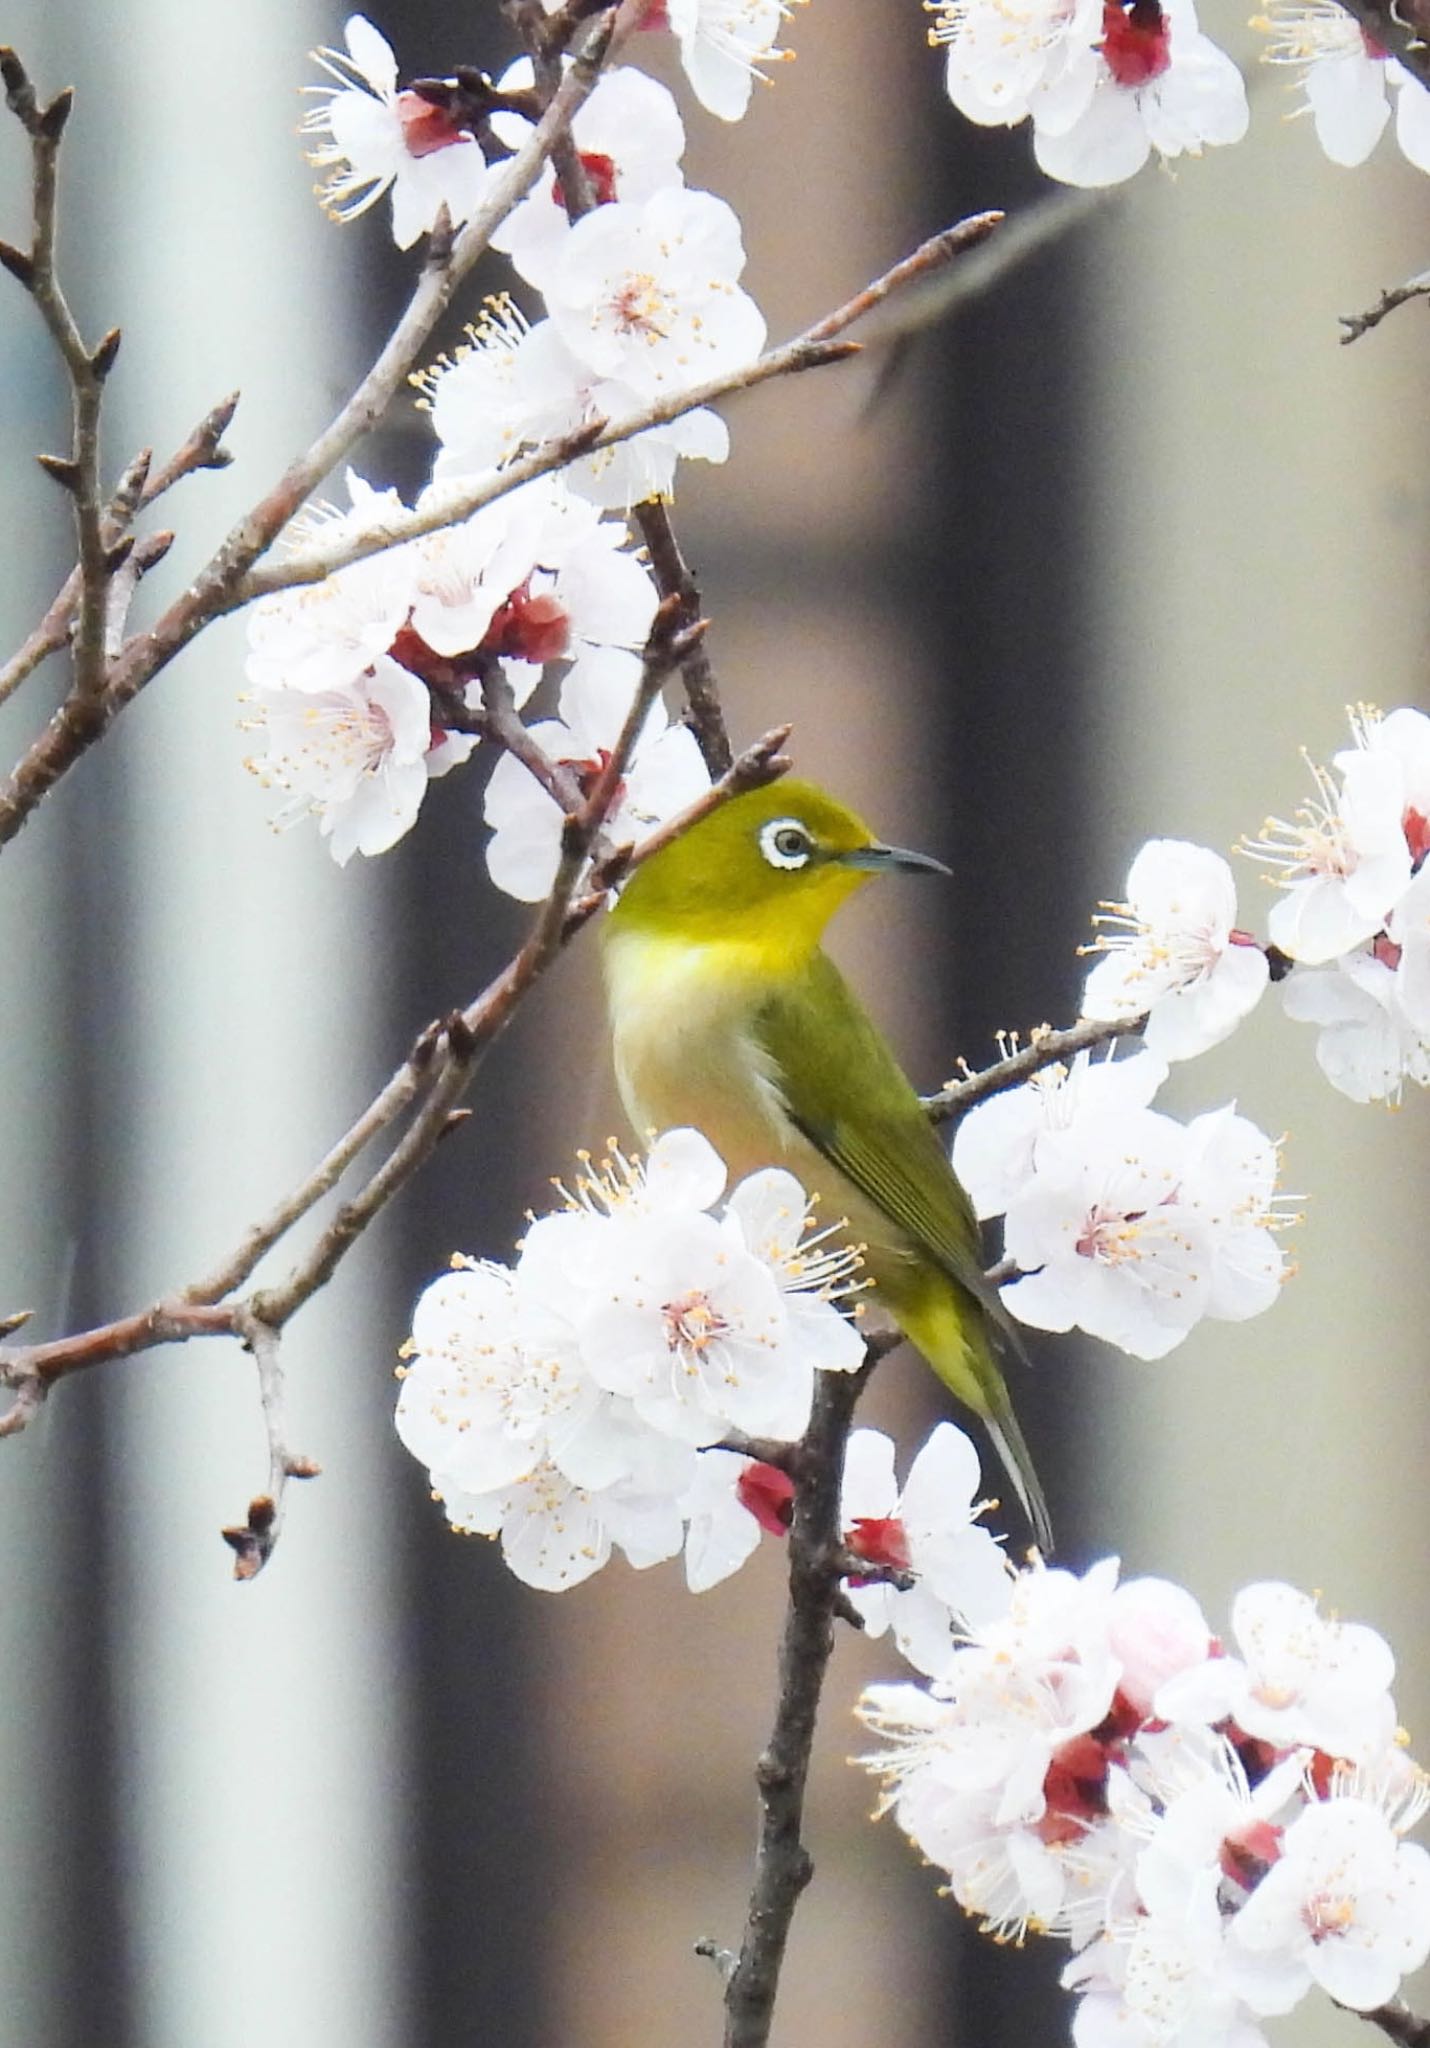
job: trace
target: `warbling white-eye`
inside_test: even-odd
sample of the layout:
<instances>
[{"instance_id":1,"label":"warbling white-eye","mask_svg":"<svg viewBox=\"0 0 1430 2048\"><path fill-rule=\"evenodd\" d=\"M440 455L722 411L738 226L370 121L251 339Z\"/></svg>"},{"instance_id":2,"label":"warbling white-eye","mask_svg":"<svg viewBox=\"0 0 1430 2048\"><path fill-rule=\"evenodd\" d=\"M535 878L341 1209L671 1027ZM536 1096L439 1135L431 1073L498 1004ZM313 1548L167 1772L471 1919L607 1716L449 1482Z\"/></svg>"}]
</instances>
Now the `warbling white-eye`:
<instances>
[{"instance_id":1,"label":"warbling white-eye","mask_svg":"<svg viewBox=\"0 0 1430 2048\"><path fill-rule=\"evenodd\" d=\"M900 870L948 871L929 857L882 845L855 814L809 783L789 779L733 798L637 868L603 927L603 954L619 1087L638 1132L692 1124L721 1152L733 1180L764 1166L785 1165L820 1201L825 1222L846 1218L849 1238L861 1244L876 1297L958 1399L982 1419L1013 1480L1042 1548L1051 1548L1047 1508L998 1363L998 1353L1022 1353L996 1290L984 1279L976 1215L922 1106L884 1039L819 943L838 906L877 874Z\"/></svg>"}]
</instances>

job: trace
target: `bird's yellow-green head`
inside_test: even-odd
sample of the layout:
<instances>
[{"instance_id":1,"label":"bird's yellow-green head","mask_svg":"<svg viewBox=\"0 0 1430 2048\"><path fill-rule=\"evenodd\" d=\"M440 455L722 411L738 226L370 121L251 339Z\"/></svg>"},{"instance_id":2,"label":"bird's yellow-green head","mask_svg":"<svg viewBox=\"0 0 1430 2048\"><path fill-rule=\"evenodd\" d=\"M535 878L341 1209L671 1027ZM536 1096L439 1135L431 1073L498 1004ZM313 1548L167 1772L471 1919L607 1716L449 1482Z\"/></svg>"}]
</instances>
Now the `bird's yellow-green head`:
<instances>
[{"instance_id":1,"label":"bird's yellow-green head","mask_svg":"<svg viewBox=\"0 0 1430 2048\"><path fill-rule=\"evenodd\" d=\"M636 870L609 920L613 929L684 938L695 944L735 942L788 958L812 951L836 909L876 874L897 869L949 872L932 858L881 844L857 815L816 786L791 778L751 791L722 805Z\"/></svg>"}]
</instances>

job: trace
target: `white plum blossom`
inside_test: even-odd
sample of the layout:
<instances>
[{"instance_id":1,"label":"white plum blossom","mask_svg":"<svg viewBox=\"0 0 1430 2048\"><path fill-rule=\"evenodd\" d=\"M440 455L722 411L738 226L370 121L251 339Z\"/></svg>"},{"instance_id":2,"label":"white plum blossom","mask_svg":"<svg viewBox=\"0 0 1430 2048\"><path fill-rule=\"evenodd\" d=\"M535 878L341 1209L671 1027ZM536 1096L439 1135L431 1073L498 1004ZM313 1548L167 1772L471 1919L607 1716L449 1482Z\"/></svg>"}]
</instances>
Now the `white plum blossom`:
<instances>
[{"instance_id":1,"label":"white plum blossom","mask_svg":"<svg viewBox=\"0 0 1430 2048\"><path fill-rule=\"evenodd\" d=\"M1368 1627L1325 1619L1309 1596L1279 1581L1246 1586L1237 1596L1232 1609L1232 1630L1240 1656L1223 1655L1170 1679L1157 1695L1156 1710L1164 1720L1219 1722L1230 1717L1245 1734L1283 1748L1307 1746L1356 1763L1370 1759L1392 1740L1395 1724L1389 1689L1394 1675L1394 1660L1385 1639Z\"/></svg>"},{"instance_id":2,"label":"white plum blossom","mask_svg":"<svg viewBox=\"0 0 1430 2048\"><path fill-rule=\"evenodd\" d=\"M685 133L675 101L666 88L638 69L619 65L605 72L572 120L571 136L596 204L641 203L659 190L684 183L679 163L685 147ZM570 221L555 169L549 162L528 194L493 232L491 246L509 255L517 272L539 290L570 232ZM518 115L498 113L491 118L494 132L514 149L529 136L531 124ZM503 93L531 89L534 67L525 57L508 68L497 84Z\"/></svg>"},{"instance_id":3,"label":"white plum blossom","mask_svg":"<svg viewBox=\"0 0 1430 2048\"><path fill-rule=\"evenodd\" d=\"M695 1444L716 1442L743 1418L795 1438L808 1424L816 1369L851 1370L863 1359L863 1343L837 1308L858 1260L807 1236L808 1201L789 1175L778 1175L799 1222L757 1251L746 1243L748 1217L769 1212L769 1189L715 1214L726 1179L723 1162L699 1132L678 1129L657 1138L644 1165L615 1151L598 1170L586 1154L564 1208L531 1222L514 1268L460 1258L421 1295L406 1345L395 1425L404 1444L423 1464L454 1528L500 1537L506 1562L526 1582L553 1589L575 1584L602 1566L616 1546L639 1568L686 1550L688 1582L699 1591L731 1573L756 1546L761 1528L783 1530L793 1484L773 1466Z\"/></svg>"},{"instance_id":4,"label":"white plum blossom","mask_svg":"<svg viewBox=\"0 0 1430 2048\"><path fill-rule=\"evenodd\" d=\"M1275 1149L1261 1132L1227 1108L1183 1125L1153 1110L1132 1110L1041 1139L1033 1179L1009 1204L1004 1224L1004 1247L1024 1276L1004 1290L1003 1299L1019 1320L1054 1331L1078 1327L1142 1358L1159 1358L1179 1344L1202 1316L1237 1320L1262 1312L1275 1299L1286 1266L1273 1236Z\"/></svg>"},{"instance_id":5,"label":"white plum blossom","mask_svg":"<svg viewBox=\"0 0 1430 2048\"><path fill-rule=\"evenodd\" d=\"M789 1440L800 1436L808 1422L816 1370L854 1371L864 1356L863 1340L837 1310L823 1264L789 1275L749 1246L733 1202L723 1222L694 1209L670 1217L651 1217L645 1227L611 1243L598 1296L582 1320L582 1352L597 1383L632 1400L637 1415L664 1434L700 1446L715 1444L732 1426L747 1433ZM782 1277L793 1287L815 1288L803 1298L804 1315L794 1316ZM808 1212L799 1189L801 1226ZM851 1262L839 1261L841 1276Z\"/></svg>"},{"instance_id":6,"label":"white plum blossom","mask_svg":"<svg viewBox=\"0 0 1430 2048\"><path fill-rule=\"evenodd\" d=\"M1373 1802L1336 1787L1331 1798L1307 1808L1285 1831L1277 1860L1234 1918L1231 1940L1239 1954L1241 1991L1255 2009L1270 2014L1289 2011L1314 1981L1340 2004L1368 2012L1395 1998L1403 1976L1420 1967L1430 1954L1430 1856L1420 1845L1404 1843L1393 1820ZM1425 1810L1425 1794L1419 1790L1409 1812L1396 1815L1403 1827Z\"/></svg>"},{"instance_id":7,"label":"white plum blossom","mask_svg":"<svg viewBox=\"0 0 1430 2048\"><path fill-rule=\"evenodd\" d=\"M1367 706L1350 713L1354 745L1333 757L1341 787L1328 769L1309 763L1317 792L1289 821L1268 818L1259 839L1246 842L1243 850L1276 871L1271 878L1287 893L1272 909L1268 923L1271 941L1293 959L1311 965L1324 964L1376 937L1407 888L1430 843L1430 718L1404 708L1385 717Z\"/></svg>"},{"instance_id":8,"label":"white plum blossom","mask_svg":"<svg viewBox=\"0 0 1430 2048\"><path fill-rule=\"evenodd\" d=\"M1155 149L1164 159L1242 140L1248 128L1249 112L1243 80L1233 61L1201 31L1192 0L1079 0L1079 23L1098 55L1094 90L1079 108L1075 100L1040 111L1035 105L1034 153L1046 175L1080 186L1107 186L1132 177Z\"/></svg>"},{"instance_id":9,"label":"white plum blossom","mask_svg":"<svg viewBox=\"0 0 1430 2048\"><path fill-rule=\"evenodd\" d=\"M1125 1059L1097 1058L1086 1050L1076 1055L1070 1066L1050 1064L1017 1088L1001 1091L968 1111L957 1124L952 1152L953 1169L970 1196L980 1220L1004 1213L1035 1176L1040 1144L1046 1136L1090 1127L1100 1118L1147 1107L1169 1073L1164 1059L1147 1050Z\"/></svg>"},{"instance_id":10,"label":"white plum blossom","mask_svg":"<svg viewBox=\"0 0 1430 2048\"><path fill-rule=\"evenodd\" d=\"M277 592L250 608L246 672L249 682L260 687L319 691L348 686L390 648L411 610L415 564L410 549L401 546L374 553L317 581ZM296 544L341 545L406 512L396 491L375 489L351 469L346 474L349 508L316 504L290 530Z\"/></svg>"},{"instance_id":11,"label":"white plum blossom","mask_svg":"<svg viewBox=\"0 0 1430 2048\"><path fill-rule=\"evenodd\" d=\"M945 86L954 105L969 119L981 125L1014 125L1030 115L1071 119L1087 105L1097 82L1098 63L1084 8L1074 0L940 0L929 35L932 44L947 47Z\"/></svg>"},{"instance_id":12,"label":"white plum blossom","mask_svg":"<svg viewBox=\"0 0 1430 2048\"><path fill-rule=\"evenodd\" d=\"M997 1620L1011 1605L1012 1577L1002 1550L988 1531L977 1524L981 1478L977 1454L968 1436L950 1423L938 1424L913 1461L902 1492L896 1483L893 1442L879 1430L854 1430L846 1448L840 1509L847 1547L870 1564L912 1573L916 1582L908 1587L849 1579L847 1593L871 1637L891 1628L901 1654L926 1676L940 1676L951 1662L955 1620L980 1627Z\"/></svg>"},{"instance_id":13,"label":"white plum blossom","mask_svg":"<svg viewBox=\"0 0 1430 2048\"><path fill-rule=\"evenodd\" d=\"M1420 1020L1420 1005L1413 1019L1406 1009L1407 979L1374 948L1364 948L1345 954L1327 967L1299 970L1282 985L1282 1003L1288 1017L1320 1026L1315 1053L1322 1071L1337 1090L1355 1101L1398 1100L1405 1080L1430 1087L1430 1031Z\"/></svg>"},{"instance_id":14,"label":"white plum blossom","mask_svg":"<svg viewBox=\"0 0 1430 2048\"><path fill-rule=\"evenodd\" d=\"M651 26L663 22L678 40L682 65L697 99L709 111L724 121L735 122L745 115L761 66L789 54L775 48L782 24L790 12L789 0L651 0L646 17Z\"/></svg>"},{"instance_id":15,"label":"white plum blossom","mask_svg":"<svg viewBox=\"0 0 1430 2048\"><path fill-rule=\"evenodd\" d=\"M1102 929L1089 951L1103 954L1085 984L1081 1013L1090 1018L1107 1020L1150 1013L1144 1035L1146 1046L1169 1062L1192 1057L1225 1039L1258 1002L1268 983L1269 969L1265 954L1248 933L1236 928L1236 887L1229 863L1209 849L1179 840L1155 840L1142 847L1129 870L1125 903L1105 904L1095 921Z\"/></svg>"},{"instance_id":16,"label":"white plum blossom","mask_svg":"<svg viewBox=\"0 0 1430 2048\"><path fill-rule=\"evenodd\" d=\"M249 694L252 714L247 723L264 734L268 750L245 763L264 786L288 790L294 801L278 815L282 825L308 812L316 813L335 860L344 866L355 852L370 856L386 851L413 826L430 779L455 763L433 732L427 687L399 663L381 655L369 668L342 687L326 689L261 687Z\"/></svg>"},{"instance_id":17,"label":"white plum blossom","mask_svg":"<svg viewBox=\"0 0 1430 2048\"><path fill-rule=\"evenodd\" d=\"M421 375L420 381L440 445L433 476L439 483L486 475L549 440L561 438L596 419L615 421L641 411L645 401L631 388L597 375L573 355L550 319L531 324L507 296L489 299L482 319L468 330L468 340ZM677 460L682 457L723 463L730 448L725 423L710 408L697 408L675 420L579 458L561 473L573 492L599 506L623 511L643 499L671 496Z\"/></svg>"},{"instance_id":18,"label":"white plum blossom","mask_svg":"<svg viewBox=\"0 0 1430 2048\"><path fill-rule=\"evenodd\" d=\"M598 208L573 225L544 284L550 318L572 354L597 377L616 381L648 401L753 363L764 344L766 324L753 300L737 284L746 261L739 222L732 209L712 194L668 187L641 204L618 202Z\"/></svg>"},{"instance_id":19,"label":"white plum blossom","mask_svg":"<svg viewBox=\"0 0 1430 2048\"><path fill-rule=\"evenodd\" d=\"M444 1500L452 1526L460 1532L500 1537L504 1561L518 1579L538 1590L561 1591L583 1582L604 1566L617 1546L635 1569L645 1569L678 1553L685 1534L676 1503L669 1495L645 1496L625 1484L594 1492L575 1485L553 1466L544 1463L505 1487L483 1495L456 1492Z\"/></svg>"},{"instance_id":20,"label":"white plum blossom","mask_svg":"<svg viewBox=\"0 0 1430 2048\"><path fill-rule=\"evenodd\" d=\"M1116 1560L1104 1560L1081 1580L1034 1565L1017 1576L1009 1619L955 1646L946 1672L931 1684L868 1687L858 1712L884 1746L859 1760L885 1782L882 1804L925 1857L947 1872L953 1897L998 1938L1021 1939L1032 1929L1068 1940L1075 1952L1062 1983L1081 1994L1073 2025L1074 2048L1265 2048L1261 2018L1290 2012L1314 1982L1343 2003L1370 2012L1396 1996L1402 1977L1430 1956L1430 1856L1401 1839L1430 1806L1426 1776L1403 1754L1388 1693L1389 1652L1373 1631L1323 1622L1307 1597L1286 1586L1247 1587L1236 1602L1235 1633L1246 1662L1223 1656L1192 1596L1163 1580L1116 1582ZM1318 1746L1347 1733L1368 1745L1359 1763Z\"/></svg>"},{"instance_id":21,"label":"white plum blossom","mask_svg":"<svg viewBox=\"0 0 1430 2048\"><path fill-rule=\"evenodd\" d=\"M344 222L361 214L391 190L394 240L404 250L434 226L443 207L457 227L473 216L486 196L490 175L480 144L444 110L410 89L398 91L396 59L386 40L361 14L354 14L345 23L346 52L321 47L313 56L335 84L304 88L321 102L307 111L302 126L305 134L323 138L309 160L328 174L320 191L326 210Z\"/></svg>"},{"instance_id":22,"label":"white plum blossom","mask_svg":"<svg viewBox=\"0 0 1430 2048\"><path fill-rule=\"evenodd\" d=\"M623 522L601 519L595 506L569 492L559 480L542 478L413 543L414 575L411 627L426 647L450 659L480 649L528 666L516 702L524 702L545 663L594 647L640 648L645 643L660 598L646 568L625 546L628 536ZM447 487L434 484L430 496L439 502Z\"/></svg>"},{"instance_id":23,"label":"white plum blossom","mask_svg":"<svg viewBox=\"0 0 1430 2048\"><path fill-rule=\"evenodd\" d=\"M1269 36L1264 62L1300 67L1296 83L1305 93L1305 103L1294 111L1310 113L1320 146L1331 161L1344 166L1358 166L1371 155L1390 118L1390 88L1396 93L1396 138L1403 155L1418 168L1430 171L1430 91L1397 60L1372 41L1360 23L1332 0L1269 0L1264 13L1251 23Z\"/></svg>"},{"instance_id":24,"label":"white plum blossom","mask_svg":"<svg viewBox=\"0 0 1430 2048\"><path fill-rule=\"evenodd\" d=\"M547 755L583 783L592 779L615 746L641 678L640 658L617 648L587 650L572 666L563 682L557 720L539 722L531 728L532 739ZM494 834L487 848L487 867L496 886L521 901L540 901L550 890L559 863L562 820L560 807L522 763L507 753L497 763L487 788L483 813ZM709 777L693 735L682 725L670 725L664 706L656 700L632 752L617 800L606 822L613 840L634 839L680 811L709 787Z\"/></svg>"}]
</instances>

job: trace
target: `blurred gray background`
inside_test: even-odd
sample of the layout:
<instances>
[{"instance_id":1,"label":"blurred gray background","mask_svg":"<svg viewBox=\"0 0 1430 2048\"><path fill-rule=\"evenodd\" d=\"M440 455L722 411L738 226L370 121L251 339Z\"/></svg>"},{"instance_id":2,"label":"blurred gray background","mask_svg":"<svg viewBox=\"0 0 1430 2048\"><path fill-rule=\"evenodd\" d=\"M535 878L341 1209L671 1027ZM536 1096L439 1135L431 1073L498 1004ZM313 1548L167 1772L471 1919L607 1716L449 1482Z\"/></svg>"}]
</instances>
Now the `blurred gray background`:
<instances>
[{"instance_id":1,"label":"blurred gray background","mask_svg":"<svg viewBox=\"0 0 1430 2048\"><path fill-rule=\"evenodd\" d=\"M690 1944L739 1931L753 1835L752 1763L770 1714L782 1560L775 1550L698 1603L671 1566L638 1578L619 1564L560 1601L513 1585L492 1549L451 1536L391 1429L392 1367L414 1295L455 1246L500 1258L573 1149L617 1129L589 946L564 960L489 1059L473 1118L298 1322L289 1341L293 1435L325 1475L297 1493L271 1570L236 1588L217 1534L264 1481L253 1367L234 1345L202 1344L118 1364L63 1386L38 1427L0 1448L0 1721L8 1735L0 1813L0 2048L453 2048L664 2048L719 2039L717 1984ZM1414 306L1347 351L1335 322L1430 261L1430 187L1392 149L1358 174L1331 168L1270 82L1246 144L1139 180L989 298L907 351L881 398L872 363L764 390L733 409L731 464L682 472L677 518L699 571L736 739L793 716L799 766L956 870L950 893L899 884L849 912L837 948L924 1083L989 1056L994 1029L1072 1017L1087 913L1156 832L1224 846L1303 795L1298 746L1328 756L1351 700L1429 705L1425 579L1430 328ZM204 1267L344 1129L431 1013L471 996L511 949L524 917L484 881L479 768L435 787L416 832L386 859L337 872L312 830L270 831L270 801L241 769L242 624L205 634L43 808L0 863L0 1312L33 1306L40 1336L127 1310ZM1424 1616L1427 1104L1360 1110L1320 1082L1311 1037L1268 1004L1229 1045L1180 1074L1167 1100L1187 1113L1231 1098L1287 1144L1288 1185L1308 1196L1299 1277L1266 1319L1205 1327L1160 1365L1050 1338L1018 1395L1070 1564L1108 1552L1191 1585L1216 1623L1237 1584L1282 1574L1392 1637L1403 1719L1430 1749ZM64 164L64 271L89 334L125 327L106 420L112 467L145 442L167 452L219 395L242 385L231 471L185 484L161 515L180 535L151 597L170 594L275 470L327 420L397 312L414 262L393 254L380 213L343 231L321 218L295 131L311 45L340 40L342 11L317 4L10 0L2 24L45 91L79 88ZM732 132L684 99L690 180L730 197L746 223L750 287L784 336L965 210L1038 198L1025 136L972 132L948 107L916 0L819 0L791 23L797 55ZM808 1825L819 1873L798 1917L777 2036L788 2048L1065 2041L1055 1955L978 1943L890 1827L872 1828L849 1704L893 1653L851 1639L839 1645ZM0 640L20 639L69 565L66 507L30 457L64 443L64 392L34 311L0 278ZM511 46L496 4L398 0L376 18L409 75L502 62ZM905 1353L884 1369L867 1413L912 1440L938 1411L933 1383ZM358 466L412 489L428 455L424 423L403 407ZM0 129L0 235L26 241L26 149L14 123ZM0 716L7 763L49 713L61 677L46 668ZM1309 2003L1282 2030L1306 2048L1367 2037L1360 2021ZM1207 7L1208 29L1250 59L1240 19Z\"/></svg>"}]
</instances>

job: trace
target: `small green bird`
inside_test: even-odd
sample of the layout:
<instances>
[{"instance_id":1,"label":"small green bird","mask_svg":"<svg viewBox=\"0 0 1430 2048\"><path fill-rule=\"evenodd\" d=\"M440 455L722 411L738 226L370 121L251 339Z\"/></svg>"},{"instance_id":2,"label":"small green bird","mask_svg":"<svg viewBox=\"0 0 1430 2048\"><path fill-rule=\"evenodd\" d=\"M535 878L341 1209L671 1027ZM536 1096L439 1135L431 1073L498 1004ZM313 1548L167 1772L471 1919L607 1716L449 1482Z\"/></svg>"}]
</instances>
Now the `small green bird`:
<instances>
[{"instance_id":1,"label":"small green bird","mask_svg":"<svg viewBox=\"0 0 1430 2048\"><path fill-rule=\"evenodd\" d=\"M957 1398L984 1420L1045 1552L1052 1547L1047 1508L997 1360L998 1350L1022 1352L1006 1311L983 1275L977 1219L926 1114L887 1044L819 944L826 925L842 903L877 873L901 869L947 872L936 860L879 844L857 816L810 783L786 780L728 801L636 870L603 927L603 953L618 1081L626 1109L639 1131L693 1124L711 1140L735 1179L769 1165L785 1165L860 1244L879 1299Z\"/></svg>"}]
</instances>

